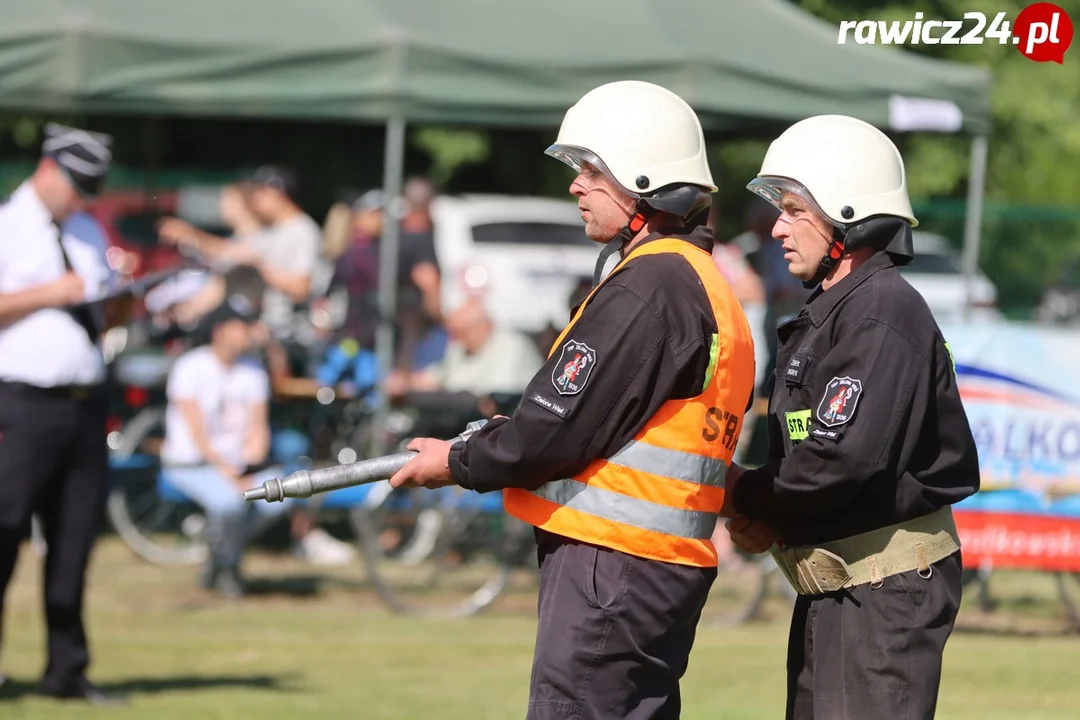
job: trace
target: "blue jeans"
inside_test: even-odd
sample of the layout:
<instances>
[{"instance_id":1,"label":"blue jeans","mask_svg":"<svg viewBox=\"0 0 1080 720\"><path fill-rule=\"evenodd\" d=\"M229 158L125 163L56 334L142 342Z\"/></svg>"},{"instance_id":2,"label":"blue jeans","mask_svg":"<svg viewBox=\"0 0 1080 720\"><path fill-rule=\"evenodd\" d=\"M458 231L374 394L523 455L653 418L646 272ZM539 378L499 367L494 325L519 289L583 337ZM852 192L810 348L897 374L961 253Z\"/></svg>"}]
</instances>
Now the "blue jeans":
<instances>
[{"instance_id":1,"label":"blue jeans","mask_svg":"<svg viewBox=\"0 0 1080 720\"><path fill-rule=\"evenodd\" d=\"M207 521L206 533L210 551L210 561L216 568L237 571L247 541L259 534L293 504L291 498L279 503L245 501L239 487L212 466L163 468L163 480L201 507L205 513ZM270 468L252 476L252 488L270 479L282 476L282 468Z\"/></svg>"}]
</instances>

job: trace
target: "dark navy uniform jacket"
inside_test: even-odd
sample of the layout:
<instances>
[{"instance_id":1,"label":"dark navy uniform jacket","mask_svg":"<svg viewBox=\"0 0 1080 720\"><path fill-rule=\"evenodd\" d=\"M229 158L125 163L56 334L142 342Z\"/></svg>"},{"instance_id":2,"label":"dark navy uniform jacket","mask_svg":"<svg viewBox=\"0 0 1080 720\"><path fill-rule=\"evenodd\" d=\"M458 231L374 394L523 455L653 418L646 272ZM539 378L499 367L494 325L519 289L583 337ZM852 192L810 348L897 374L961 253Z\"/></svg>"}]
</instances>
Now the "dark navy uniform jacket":
<instances>
[{"instance_id":1,"label":"dark navy uniform jacket","mask_svg":"<svg viewBox=\"0 0 1080 720\"><path fill-rule=\"evenodd\" d=\"M768 522L786 544L806 544L827 542L922 516L974 494L979 489L979 466L976 445L959 395L951 352L924 299L899 273L890 255L881 251L825 292L817 288L797 317L780 326L775 382L769 409L769 458L765 467L746 471L736 484L733 507L742 516Z\"/></svg>"}]
</instances>

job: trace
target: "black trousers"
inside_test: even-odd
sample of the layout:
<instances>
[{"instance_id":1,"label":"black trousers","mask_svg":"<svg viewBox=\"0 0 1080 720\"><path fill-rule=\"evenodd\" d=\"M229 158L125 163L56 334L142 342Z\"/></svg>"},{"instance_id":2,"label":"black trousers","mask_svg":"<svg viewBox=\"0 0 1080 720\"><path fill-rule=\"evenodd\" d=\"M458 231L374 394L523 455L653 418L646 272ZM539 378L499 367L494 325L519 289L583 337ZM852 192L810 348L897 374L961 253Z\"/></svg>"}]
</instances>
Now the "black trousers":
<instances>
[{"instance_id":1,"label":"black trousers","mask_svg":"<svg viewBox=\"0 0 1080 720\"><path fill-rule=\"evenodd\" d=\"M925 720L935 716L944 647L953 629L961 599L961 559L960 551L932 565L928 578L913 571L886 578L879 588L864 585L819 597L799 596L795 605L789 638L787 719L794 720Z\"/></svg>"},{"instance_id":2,"label":"black trousers","mask_svg":"<svg viewBox=\"0 0 1080 720\"><path fill-rule=\"evenodd\" d=\"M527 720L670 720L679 718L681 709L679 682L685 672L701 612L716 574L716 568L695 568L642 559L615 551L574 542L540 531L537 536L540 565L539 616Z\"/></svg>"},{"instance_id":3,"label":"black trousers","mask_svg":"<svg viewBox=\"0 0 1080 720\"><path fill-rule=\"evenodd\" d=\"M39 515L48 548L44 571L44 592L48 637L48 662L42 682L44 689L61 692L82 678L90 661L82 615L86 570L92 547L99 531L107 488L108 458L105 437L105 398L99 390L86 397L75 397L57 390L45 390L0 382L0 614L2 618L3 601L32 512Z\"/></svg>"}]
</instances>

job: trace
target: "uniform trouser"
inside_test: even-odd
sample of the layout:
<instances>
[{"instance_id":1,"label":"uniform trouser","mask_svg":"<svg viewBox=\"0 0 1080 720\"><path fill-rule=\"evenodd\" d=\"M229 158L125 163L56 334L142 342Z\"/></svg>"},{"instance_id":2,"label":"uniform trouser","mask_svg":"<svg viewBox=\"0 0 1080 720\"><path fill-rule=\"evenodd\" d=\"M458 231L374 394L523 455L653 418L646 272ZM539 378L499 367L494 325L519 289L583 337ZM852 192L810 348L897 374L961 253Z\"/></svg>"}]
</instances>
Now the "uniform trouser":
<instances>
[{"instance_id":1,"label":"uniform trouser","mask_svg":"<svg viewBox=\"0 0 1080 720\"><path fill-rule=\"evenodd\" d=\"M787 719L792 720L921 720L935 717L944 646L951 633L961 600L961 564L959 551L933 565L928 578L912 571L885 578L880 588L866 585L818 597L799 596L796 602L789 636Z\"/></svg>"},{"instance_id":2,"label":"uniform trouser","mask_svg":"<svg viewBox=\"0 0 1080 720\"><path fill-rule=\"evenodd\" d=\"M48 661L43 680L44 689L61 692L82 678L90 661L82 616L86 569L102 519L108 479L108 461L105 433L105 398L101 392L79 399L56 392L0 382L0 619L6 592L32 512L39 515L47 546L44 574L45 611L48 630Z\"/></svg>"},{"instance_id":3,"label":"uniform trouser","mask_svg":"<svg viewBox=\"0 0 1080 720\"><path fill-rule=\"evenodd\" d=\"M668 720L680 717L681 703L679 683L686 669L701 611L716 575L716 568L694 568L641 559L623 553L574 542L543 533L538 535L538 552L540 563L539 617L527 720Z\"/></svg>"}]
</instances>

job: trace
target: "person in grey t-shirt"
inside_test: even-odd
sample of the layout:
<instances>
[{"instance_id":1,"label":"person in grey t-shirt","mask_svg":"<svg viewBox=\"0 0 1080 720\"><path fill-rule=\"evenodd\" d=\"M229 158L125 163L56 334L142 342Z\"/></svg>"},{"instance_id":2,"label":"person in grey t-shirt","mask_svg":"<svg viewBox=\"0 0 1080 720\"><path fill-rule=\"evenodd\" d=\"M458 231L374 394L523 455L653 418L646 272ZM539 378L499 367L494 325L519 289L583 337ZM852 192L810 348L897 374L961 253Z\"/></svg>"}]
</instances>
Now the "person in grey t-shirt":
<instances>
[{"instance_id":1,"label":"person in grey t-shirt","mask_svg":"<svg viewBox=\"0 0 1080 720\"><path fill-rule=\"evenodd\" d=\"M249 181L251 208L263 224L263 228L238 240L229 240L210 235L179 219L171 218L162 222L159 232L165 242L189 245L216 267L235 265L251 265L258 268L267 285L263 301L263 319L276 339L286 341L295 339L299 325L295 318L296 305L308 301L311 290L312 276L317 259L321 234L320 226L300 208L296 201L297 181L291 170L281 166L266 165L257 169Z\"/></svg>"}]
</instances>

